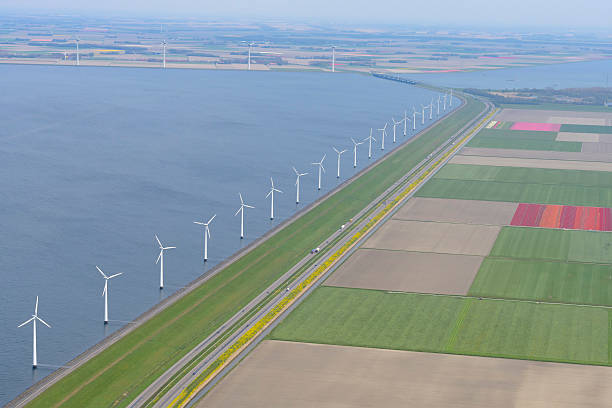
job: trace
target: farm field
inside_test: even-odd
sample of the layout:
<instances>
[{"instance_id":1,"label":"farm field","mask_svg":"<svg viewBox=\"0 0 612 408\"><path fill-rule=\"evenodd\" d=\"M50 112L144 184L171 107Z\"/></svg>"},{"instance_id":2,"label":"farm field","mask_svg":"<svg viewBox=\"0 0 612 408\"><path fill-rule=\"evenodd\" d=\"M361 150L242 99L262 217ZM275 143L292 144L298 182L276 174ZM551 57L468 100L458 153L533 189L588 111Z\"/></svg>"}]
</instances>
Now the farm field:
<instances>
[{"instance_id":1,"label":"farm field","mask_svg":"<svg viewBox=\"0 0 612 408\"><path fill-rule=\"evenodd\" d=\"M237 408L290 406L296 408L319 407L382 407L403 408L409 406L451 408L512 408L517 407L530 408L543 407L542 403L559 408L605 406L612 398L612 391L608 385L612 382L612 371L607 367L600 367L439 354L277 341L265 341L195 406L199 408Z\"/></svg>"},{"instance_id":2,"label":"farm field","mask_svg":"<svg viewBox=\"0 0 612 408\"><path fill-rule=\"evenodd\" d=\"M583 149L581 152L538 151L536 150L514 149L477 148L471 147L465 147L459 152L458 156L482 156L493 157L516 158L555 160L572 160L586 162L599 162L608 163L612 162L612 154L603 152L595 153L584 153L584 146L589 143L582 143Z\"/></svg>"},{"instance_id":3,"label":"farm field","mask_svg":"<svg viewBox=\"0 0 612 408\"><path fill-rule=\"evenodd\" d=\"M508 130L504 129L482 129L467 145L468 147L489 148L503 149L506 148L532 150L545 150L575 152L580 152L582 147L581 143L577 142L571 142L557 141L557 132L549 131Z\"/></svg>"},{"instance_id":4,"label":"farm field","mask_svg":"<svg viewBox=\"0 0 612 408\"><path fill-rule=\"evenodd\" d=\"M612 269L609 264L577 263L523 259L512 259L487 257L484 261L469 291L470 296L547 301L552 302L597 305L612 306Z\"/></svg>"},{"instance_id":5,"label":"farm field","mask_svg":"<svg viewBox=\"0 0 612 408\"><path fill-rule=\"evenodd\" d=\"M560 129L561 132L587 133L604 134L612 134L612 126L608 126L580 124L563 124Z\"/></svg>"},{"instance_id":6,"label":"farm field","mask_svg":"<svg viewBox=\"0 0 612 408\"><path fill-rule=\"evenodd\" d=\"M607 172L593 171L578 171L551 169L544 169L448 164L416 194L421 197L463 199L548 204L558 204L600 207L612 207L612 180Z\"/></svg>"},{"instance_id":7,"label":"farm field","mask_svg":"<svg viewBox=\"0 0 612 408\"><path fill-rule=\"evenodd\" d=\"M392 156L324 202L295 221L257 248L184 297L59 381L30 403L28 407L42 407L125 406L158 376L256 296L344 222L351 217L440 144L463 126L484 108L480 102L468 98L468 103L454 115L436 125L422 136L400 149Z\"/></svg>"},{"instance_id":8,"label":"farm field","mask_svg":"<svg viewBox=\"0 0 612 408\"><path fill-rule=\"evenodd\" d=\"M326 280L323 284L332 286L424 293L434 293L466 295L483 259L481 256L433 253L380 250L366 249L362 248L355 253Z\"/></svg>"},{"instance_id":9,"label":"farm field","mask_svg":"<svg viewBox=\"0 0 612 408\"><path fill-rule=\"evenodd\" d=\"M402 294L360 289L320 287L270 334L271 339L316 343L403 350L442 352L447 353L588 364L610 365L608 328L612 318L612 313L603 308L531 303L517 301L464 298L440 295Z\"/></svg>"},{"instance_id":10,"label":"farm field","mask_svg":"<svg viewBox=\"0 0 612 408\"><path fill-rule=\"evenodd\" d=\"M569 170L601 171L612 172L612 163L591 161L562 160L552 159L523 158L515 157L474 156L470 155L457 155L448 163L453 164L475 165L482 166L512 167L550 169Z\"/></svg>"}]
</instances>

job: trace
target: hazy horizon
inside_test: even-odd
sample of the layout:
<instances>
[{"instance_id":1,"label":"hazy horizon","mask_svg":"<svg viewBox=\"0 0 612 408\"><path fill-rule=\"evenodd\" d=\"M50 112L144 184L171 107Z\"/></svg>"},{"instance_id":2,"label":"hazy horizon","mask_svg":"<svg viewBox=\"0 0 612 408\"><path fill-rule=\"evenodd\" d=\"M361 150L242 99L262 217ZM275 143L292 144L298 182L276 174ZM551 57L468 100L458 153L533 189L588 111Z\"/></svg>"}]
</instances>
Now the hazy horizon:
<instances>
[{"instance_id":1,"label":"hazy horizon","mask_svg":"<svg viewBox=\"0 0 612 408\"><path fill-rule=\"evenodd\" d=\"M353 0L348 9L345 2L314 0L298 3L279 0L236 0L230 4L207 0L176 0L170 3L158 0L135 0L128 2L117 0L108 0L102 3L89 0L54 0L51 6L47 0L31 0L24 4L23 0L5 0L0 9L37 14L74 14L108 16L175 18L195 18L272 21L281 20L316 23L359 24L415 27L447 25L451 28L497 28L501 30L509 28L538 28L555 31L568 30L607 32L612 34L609 23L612 12L612 1L596 0L577 6L572 2L566 1L542 0L538 1L518 0L511 2L495 2L484 0L471 0L464 2L441 0L427 4L422 3L415 8L398 0L385 0L374 3L363 0Z\"/></svg>"}]
</instances>

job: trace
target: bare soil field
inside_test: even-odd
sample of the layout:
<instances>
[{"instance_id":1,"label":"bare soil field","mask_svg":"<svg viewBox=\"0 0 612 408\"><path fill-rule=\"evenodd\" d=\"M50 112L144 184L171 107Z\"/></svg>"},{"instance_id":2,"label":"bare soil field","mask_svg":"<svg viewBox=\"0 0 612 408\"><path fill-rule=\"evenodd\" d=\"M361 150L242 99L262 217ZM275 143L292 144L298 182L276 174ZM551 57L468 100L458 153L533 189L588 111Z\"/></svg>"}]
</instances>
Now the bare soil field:
<instances>
[{"instance_id":1,"label":"bare soil field","mask_svg":"<svg viewBox=\"0 0 612 408\"><path fill-rule=\"evenodd\" d=\"M487 256L493 246L501 227L497 226L458 224L434 222L408 221L390 219L377 232L364 243L363 248L381 249L456 254Z\"/></svg>"},{"instance_id":2,"label":"bare soil field","mask_svg":"<svg viewBox=\"0 0 612 408\"><path fill-rule=\"evenodd\" d=\"M612 152L612 143L583 143L582 146L581 152L584 153L604 153L611 154Z\"/></svg>"},{"instance_id":3,"label":"bare soil field","mask_svg":"<svg viewBox=\"0 0 612 408\"><path fill-rule=\"evenodd\" d=\"M535 159L549 159L582 161L605 162L612 162L612 153L596 153L574 152L544 151L516 149L477 148L471 147L465 147L460 151L459 155L464 156L479 156L502 157L530 158Z\"/></svg>"},{"instance_id":4,"label":"bare soil field","mask_svg":"<svg viewBox=\"0 0 612 408\"><path fill-rule=\"evenodd\" d=\"M449 162L455 164L482 165L533 168L558 169L569 170L576 170L597 171L612 172L612 163L565 160L547 159L514 158L500 157L474 156L456 156Z\"/></svg>"},{"instance_id":5,"label":"bare soil field","mask_svg":"<svg viewBox=\"0 0 612 408\"><path fill-rule=\"evenodd\" d=\"M591 133L583 133L563 132L559 132L555 140L557 141L576 142L585 142L596 143L600 141L601 134Z\"/></svg>"},{"instance_id":6,"label":"bare soil field","mask_svg":"<svg viewBox=\"0 0 612 408\"><path fill-rule=\"evenodd\" d=\"M470 200L446 199L418 197L412 197L392 218L402 220L427 221L432 221L454 223L488 225L509 225L516 210L518 204L514 203ZM468 160L471 156L465 156Z\"/></svg>"},{"instance_id":7,"label":"bare soil field","mask_svg":"<svg viewBox=\"0 0 612 408\"><path fill-rule=\"evenodd\" d=\"M327 279L324 284L329 286L409 292L466 295L483 260L482 256L395 251L367 249L361 249L356 252Z\"/></svg>"},{"instance_id":8,"label":"bare soil field","mask_svg":"<svg viewBox=\"0 0 612 408\"><path fill-rule=\"evenodd\" d=\"M612 399L612 370L608 367L590 366L468 356L413 352L277 341L264 342L195 406L203 408L312 407L369 407L508 408L535 408L606 407Z\"/></svg>"},{"instance_id":9,"label":"bare soil field","mask_svg":"<svg viewBox=\"0 0 612 408\"><path fill-rule=\"evenodd\" d=\"M543 110L517 109L503 109L494 119L499 121L522 122L556 123L561 124L608 125L612 122L612 114L604 112L579 112L565 111Z\"/></svg>"}]
</instances>

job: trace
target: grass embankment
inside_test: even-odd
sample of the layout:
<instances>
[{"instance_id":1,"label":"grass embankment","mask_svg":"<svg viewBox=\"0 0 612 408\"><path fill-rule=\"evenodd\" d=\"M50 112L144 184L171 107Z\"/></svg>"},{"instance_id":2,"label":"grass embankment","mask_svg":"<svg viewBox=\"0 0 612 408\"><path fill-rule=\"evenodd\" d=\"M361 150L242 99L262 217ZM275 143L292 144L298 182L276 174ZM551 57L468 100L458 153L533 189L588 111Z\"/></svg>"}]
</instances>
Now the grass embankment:
<instances>
[{"instance_id":1,"label":"grass embankment","mask_svg":"<svg viewBox=\"0 0 612 408\"><path fill-rule=\"evenodd\" d=\"M511 149L537 150L576 152L580 152L583 144L579 142L574 142L556 141L557 132L541 131L528 131L501 129L483 129L468 143L467 147Z\"/></svg>"},{"instance_id":2,"label":"grass embankment","mask_svg":"<svg viewBox=\"0 0 612 408\"><path fill-rule=\"evenodd\" d=\"M392 349L450 353L590 364L611 365L609 353L609 326L612 314L603 308L507 301L413 294L399 294L373 290L320 287L270 334L273 339L316 343Z\"/></svg>"},{"instance_id":3,"label":"grass embankment","mask_svg":"<svg viewBox=\"0 0 612 408\"><path fill-rule=\"evenodd\" d=\"M543 110L571 111L582 112L607 112L612 113L612 107L608 107L596 105L581 105L563 104L545 103L540 104L500 104L500 108L511 109Z\"/></svg>"},{"instance_id":4,"label":"grass embankment","mask_svg":"<svg viewBox=\"0 0 612 408\"><path fill-rule=\"evenodd\" d=\"M289 269L315 246L353 216L438 146L483 110L483 104L470 98L466 106L450 118L439 123L420 138L402 148L390 158L300 218L245 256L98 355L59 381L30 403L28 407L46 407L125 406L174 363Z\"/></svg>"},{"instance_id":5,"label":"grass embankment","mask_svg":"<svg viewBox=\"0 0 612 408\"><path fill-rule=\"evenodd\" d=\"M448 164L416 194L425 197L464 199L549 204L555 204L612 207L612 179L609 172L547 169L494 166L487 166Z\"/></svg>"}]
</instances>

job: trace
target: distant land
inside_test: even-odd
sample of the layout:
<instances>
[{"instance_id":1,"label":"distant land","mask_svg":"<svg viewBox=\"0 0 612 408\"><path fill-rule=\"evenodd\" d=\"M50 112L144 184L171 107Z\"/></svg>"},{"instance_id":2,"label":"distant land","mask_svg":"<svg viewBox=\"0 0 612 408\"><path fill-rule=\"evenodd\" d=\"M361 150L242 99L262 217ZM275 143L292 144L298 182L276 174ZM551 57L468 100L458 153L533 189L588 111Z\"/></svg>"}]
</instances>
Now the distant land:
<instances>
[{"instance_id":1,"label":"distant land","mask_svg":"<svg viewBox=\"0 0 612 408\"><path fill-rule=\"evenodd\" d=\"M496 33L443 30L414 30L408 25L404 28L328 27L282 23L243 23L216 21L160 21L132 19L91 18L74 16L33 16L1 15L0 20L0 63L67 65L76 65L76 40L79 39L79 65L138 67L161 67L163 58L162 41L166 42L166 67L172 68L217 69L248 69L248 44L252 43L251 70L331 70L331 46L336 46L336 71L369 72L374 71L402 74L470 71L594 60L612 57L612 45L609 38L576 34Z\"/></svg>"}]
</instances>

